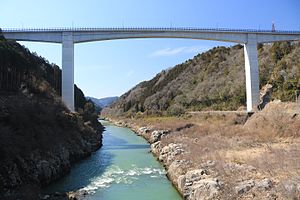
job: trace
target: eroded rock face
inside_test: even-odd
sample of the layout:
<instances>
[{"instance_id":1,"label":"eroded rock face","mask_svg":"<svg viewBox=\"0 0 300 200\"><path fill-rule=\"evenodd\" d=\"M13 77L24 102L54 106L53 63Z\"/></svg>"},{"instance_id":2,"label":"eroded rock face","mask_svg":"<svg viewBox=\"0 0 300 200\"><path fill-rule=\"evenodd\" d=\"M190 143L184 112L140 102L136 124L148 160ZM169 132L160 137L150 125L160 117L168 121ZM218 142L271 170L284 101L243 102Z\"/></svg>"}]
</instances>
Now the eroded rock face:
<instances>
[{"instance_id":1,"label":"eroded rock face","mask_svg":"<svg viewBox=\"0 0 300 200\"><path fill-rule=\"evenodd\" d=\"M102 138L100 130L98 131L91 126L89 122L84 122L82 118L79 114L66 112L64 109L53 103L42 99L38 101L34 98L31 102L26 98L22 96L8 96L3 104L0 100L0 107L3 107L9 115L0 115L0 195L0 199L27 199L29 193L37 195L39 194L40 187L58 179L69 171L72 164L76 161L89 155L94 151L101 147L102 143L101 138ZM39 106L39 112L35 113L34 108ZM10 116L14 116L21 120L15 120ZM29 110L34 113L26 113ZM29 199L37 199L33 197Z\"/></svg>"},{"instance_id":2,"label":"eroded rock face","mask_svg":"<svg viewBox=\"0 0 300 200\"><path fill-rule=\"evenodd\" d=\"M260 110L264 108L271 100L272 93L273 87L271 84L268 84L264 85L260 91L260 102L258 106L259 111Z\"/></svg>"},{"instance_id":3,"label":"eroded rock face","mask_svg":"<svg viewBox=\"0 0 300 200\"><path fill-rule=\"evenodd\" d=\"M1 167L1 170L7 170L7 178L3 177L3 174L0 175L0 178L6 180L5 183L6 183L5 187L10 188L15 188L19 191L18 187L22 189L23 185L30 184L39 186L41 185L45 185L69 172L71 167L71 160L79 159L79 157L84 157L89 155L91 153L87 150L82 149L78 149L77 150L75 146L71 153L72 155L70 158L70 150L65 148L57 149L51 152L49 151L47 155L39 151L33 152L29 157L19 158L14 162L7 163L6 165ZM8 196L14 200L14 195L10 193L16 193L14 192L10 192L10 189L7 189L3 195L4 200Z\"/></svg>"}]
</instances>

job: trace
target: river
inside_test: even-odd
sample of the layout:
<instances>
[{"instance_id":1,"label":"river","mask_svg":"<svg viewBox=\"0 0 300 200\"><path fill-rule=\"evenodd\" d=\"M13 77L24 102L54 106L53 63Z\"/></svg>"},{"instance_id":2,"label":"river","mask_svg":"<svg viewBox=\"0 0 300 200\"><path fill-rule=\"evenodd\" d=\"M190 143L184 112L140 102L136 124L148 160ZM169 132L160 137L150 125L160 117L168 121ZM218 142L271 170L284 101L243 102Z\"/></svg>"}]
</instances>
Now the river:
<instances>
[{"instance_id":1,"label":"river","mask_svg":"<svg viewBox=\"0 0 300 200\"><path fill-rule=\"evenodd\" d=\"M106 130L103 135L103 147L89 157L81 161L73 167L70 173L66 176L45 188L45 192L49 193L58 191L61 192L80 190L84 191L88 194L85 199L90 200L100 200L98 199L108 200L178 200L182 199L165 175L165 170L149 151L151 146L142 138L133 133L130 129L115 126L105 121L100 122L105 126Z\"/></svg>"}]
</instances>

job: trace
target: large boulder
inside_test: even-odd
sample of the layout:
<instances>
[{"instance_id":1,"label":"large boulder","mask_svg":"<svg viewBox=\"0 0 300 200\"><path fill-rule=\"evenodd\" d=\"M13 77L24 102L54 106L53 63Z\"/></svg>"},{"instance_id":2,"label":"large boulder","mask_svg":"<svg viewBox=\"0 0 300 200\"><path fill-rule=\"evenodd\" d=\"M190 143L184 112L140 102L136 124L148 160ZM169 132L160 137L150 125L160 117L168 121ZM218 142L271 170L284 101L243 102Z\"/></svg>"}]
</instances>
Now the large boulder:
<instances>
[{"instance_id":1,"label":"large boulder","mask_svg":"<svg viewBox=\"0 0 300 200\"><path fill-rule=\"evenodd\" d=\"M151 150L154 155L159 156L159 154L161 150L161 143L162 142L158 141L152 144L151 145Z\"/></svg>"},{"instance_id":2,"label":"large boulder","mask_svg":"<svg viewBox=\"0 0 300 200\"><path fill-rule=\"evenodd\" d=\"M218 179L214 178L209 178L198 181L194 184L192 188L193 191L190 198L192 200L212 200L216 199L221 189L221 183Z\"/></svg>"},{"instance_id":3,"label":"large boulder","mask_svg":"<svg viewBox=\"0 0 300 200\"><path fill-rule=\"evenodd\" d=\"M215 199L219 193L221 189L222 183L216 178L211 177L206 169L194 169L186 172L185 174L178 176L177 183L179 191L183 194L184 198L184 199L193 200L208 200Z\"/></svg>"},{"instance_id":4,"label":"large boulder","mask_svg":"<svg viewBox=\"0 0 300 200\"><path fill-rule=\"evenodd\" d=\"M175 157L183 153L184 152L183 147L183 145L181 144L170 143L169 145L165 146L162 148L160 153L159 160L163 162L168 165L169 164L175 160Z\"/></svg>"},{"instance_id":5,"label":"large boulder","mask_svg":"<svg viewBox=\"0 0 300 200\"><path fill-rule=\"evenodd\" d=\"M267 84L265 85L264 85L260 91L260 102L258 106L259 110L263 109L271 100L272 93L273 87L271 84Z\"/></svg>"},{"instance_id":6,"label":"large boulder","mask_svg":"<svg viewBox=\"0 0 300 200\"><path fill-rule=\"evenodd\" d=\"M186 173L186 169L190 167L190 163L188 161L184 160L176 160L172 162L168 168L167 172L168 176L172 182L176 184L178 180L179 176L184 175Z\"/></svg>"},{"instance_id":7,"label":"large boulder","mask_svg":"<svg viewBox=\"0 0 300 200\"><path fill-rule=\"evenodd\" d=\"M170 130L154 130L151 134L150 139L150 143L154 143L160 140L161 138L162 137L170 133Z\"/></svg>"}]
</instances>

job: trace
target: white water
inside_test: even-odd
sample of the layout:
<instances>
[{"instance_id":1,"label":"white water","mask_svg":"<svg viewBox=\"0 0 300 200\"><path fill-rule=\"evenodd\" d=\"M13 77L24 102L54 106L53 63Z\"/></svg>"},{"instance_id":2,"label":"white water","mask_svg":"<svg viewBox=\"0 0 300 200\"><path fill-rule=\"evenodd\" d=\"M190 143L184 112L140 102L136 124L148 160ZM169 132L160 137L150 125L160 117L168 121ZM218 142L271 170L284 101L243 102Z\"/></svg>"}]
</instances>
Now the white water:
<instances>
[{"instance_id":1,"label":"white water","mask_svg":"<svg viewBox=\"0 0 300 200\"><path fill-rule=\"evenodd\" d=\"M106 122L102 122L106 128L103 139L103 147L91 156L73 167L71 173L57 182L45 188L45 192L53 192L58 191L62 192L71 191L79 191L86 194L85 199L90 200L97 200L101 199L108 200L177 200L181 198L166 176L165 170L156 160L150 152L150 145L142 138L134 134L130 129L117 127Z\"/></svg>"}]
</instances>

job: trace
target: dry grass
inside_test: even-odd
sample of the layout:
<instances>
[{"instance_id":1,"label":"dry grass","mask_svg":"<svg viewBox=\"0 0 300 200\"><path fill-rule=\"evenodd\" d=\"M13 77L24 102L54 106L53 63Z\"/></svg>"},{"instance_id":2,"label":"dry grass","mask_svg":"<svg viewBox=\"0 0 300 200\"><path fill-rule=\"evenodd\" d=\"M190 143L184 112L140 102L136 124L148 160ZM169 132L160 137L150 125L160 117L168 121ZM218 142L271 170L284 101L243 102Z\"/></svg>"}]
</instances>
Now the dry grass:
<instances>
[{"instance_id":1,"label":"dry grass","mask_svg":"<svg viewBox=\"0 0 300 200\"><path fill-rule=\"evenodd\" d=\"M234 114L226 115L200 115L177 118L174 117L131 119L130 122L143 126L150 126L154 129L168 129L173 131L170 134L162 138L161 142L163 146L171 143L184 143L185 153L178 158L190 161L194 168L204 167L203 164L210 160L215 162L214 166L210 168L211 172L220 178L224 183L224 191L222 198L227 199L251 199L255 197L258 199L270 199L270 192L275 195L274 198L281 199L295 199L300 198L298 191L296 190L287 189L286 184L290 181L300 183L300 125L300 119L294 116L293 109L291 113L283 113L276 111L257 114L244 124L246 117ZM271 179L275 185L272 191L260 191L256 190L238 197L233 190L237 182L250 179L257 180L261 180L267 177ZM181 128L188 124L194 124L191 128ZM228 166L236 166L236 170L230 171ZM241 166L240 170L237 166Z\"/></svg>"}]
</instances>

